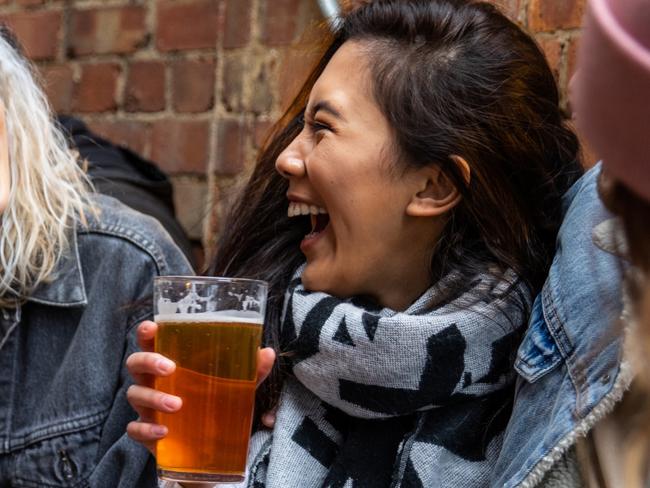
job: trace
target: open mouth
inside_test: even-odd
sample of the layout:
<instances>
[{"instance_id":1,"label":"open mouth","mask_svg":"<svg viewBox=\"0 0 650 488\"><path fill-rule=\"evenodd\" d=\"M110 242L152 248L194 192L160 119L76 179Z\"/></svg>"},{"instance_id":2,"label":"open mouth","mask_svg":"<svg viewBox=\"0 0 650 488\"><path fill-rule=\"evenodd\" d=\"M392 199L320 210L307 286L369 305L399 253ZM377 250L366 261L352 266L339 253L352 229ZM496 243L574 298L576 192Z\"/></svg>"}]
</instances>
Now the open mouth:
<instances>
[{"instance_id":1,"label":"open mouth","mask_svg":"<svg viewBox=\"0 0 650 488\"><path fill-rule=\"evenodd\" d=\"M307 219L311 229L304 239L310 239L315 237L325 230L329 224L330 218L326 209L313 205L309 205L304 203L294 202L290 202L288 209L288 218L301 217Z\"/></svg>"}]
</instances>

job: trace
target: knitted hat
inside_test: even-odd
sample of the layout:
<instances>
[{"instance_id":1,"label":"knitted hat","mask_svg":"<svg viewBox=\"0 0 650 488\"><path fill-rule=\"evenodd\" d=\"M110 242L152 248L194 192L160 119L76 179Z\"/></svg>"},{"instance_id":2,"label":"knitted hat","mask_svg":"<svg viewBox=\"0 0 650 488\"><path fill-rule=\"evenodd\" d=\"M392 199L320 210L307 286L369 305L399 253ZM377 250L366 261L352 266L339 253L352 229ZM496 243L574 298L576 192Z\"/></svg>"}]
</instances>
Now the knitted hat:
<instances>
[{"instance_id":1,"label":"knitted hat","mask_svg":"<svg viewBox=\"0 0 650 488\"><path fill-rule=\"evenodd\" d=\"M571 100L576 112L576 119L578 127L598 154L609 172L641 197L650 200L650 0L589 0L578 55L578 69L571 87Z\"/></svg>"}]
</instances>

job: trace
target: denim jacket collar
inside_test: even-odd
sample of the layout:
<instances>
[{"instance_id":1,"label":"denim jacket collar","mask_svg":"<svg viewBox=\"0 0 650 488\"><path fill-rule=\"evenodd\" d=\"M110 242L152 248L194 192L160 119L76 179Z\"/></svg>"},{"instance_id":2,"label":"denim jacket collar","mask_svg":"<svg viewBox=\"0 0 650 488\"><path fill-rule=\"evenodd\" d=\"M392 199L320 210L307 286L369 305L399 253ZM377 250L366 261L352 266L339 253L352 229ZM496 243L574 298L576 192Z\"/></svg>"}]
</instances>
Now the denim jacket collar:
<instances>
[{"instance_id":1,"label":"denim jacket collar","mask_svg":"<svg viewBox=\"0 0 650 488\"><path fill-rule=\"evenodd\" d=\"M41 283L31 295L27 299L28 301L46 305L65 307L85 306L87 303L87 299L79 253L77 239L77 232L71 232L71 237L69 241L69 248L60 259L52 278L49 282Z\"/></svg>"}]
</instances>

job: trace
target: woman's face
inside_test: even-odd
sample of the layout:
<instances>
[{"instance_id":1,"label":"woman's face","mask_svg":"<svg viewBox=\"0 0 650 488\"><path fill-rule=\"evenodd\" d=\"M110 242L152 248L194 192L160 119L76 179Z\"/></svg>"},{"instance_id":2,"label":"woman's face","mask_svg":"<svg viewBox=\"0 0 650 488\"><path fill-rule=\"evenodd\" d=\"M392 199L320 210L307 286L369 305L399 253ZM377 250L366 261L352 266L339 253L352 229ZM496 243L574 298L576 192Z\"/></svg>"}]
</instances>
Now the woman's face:
<instances>
[{"instance_id":1,"label":"woman's face","mask_svg":"<svg viewBox=\"0 0 650 488\"><path fill-rule=\"evenodd\" d=\"M385 306L398 306L397 297L388 296L422 286L421 280L428 280L429 254L434 242L430 223L409 215L407 208L423 181L419 171L402 171L396 167L395 140L388 122L373 99L370 75L362 45L348 41L337 51L312 89L305 112L305 125L302 131L279 156L276 163L277 170L288 179L289 218L311 219L312 232L304 237L300 247L306 258L306 267L302 277L307 290L327 292L340 297L369 295Z\"/></svg>"},{"instance_id":2,"label":"woman's face","mask_svg":"<svg viewBox=\"0 0 650 488\"><path fill-rule=\"evenodd\" d=\"M5 110L4 105L0 101L0 215L4 212L8 202L10 190L10 179L9 156L8 144L6 127Z\"/></svg>"}]
</instances>

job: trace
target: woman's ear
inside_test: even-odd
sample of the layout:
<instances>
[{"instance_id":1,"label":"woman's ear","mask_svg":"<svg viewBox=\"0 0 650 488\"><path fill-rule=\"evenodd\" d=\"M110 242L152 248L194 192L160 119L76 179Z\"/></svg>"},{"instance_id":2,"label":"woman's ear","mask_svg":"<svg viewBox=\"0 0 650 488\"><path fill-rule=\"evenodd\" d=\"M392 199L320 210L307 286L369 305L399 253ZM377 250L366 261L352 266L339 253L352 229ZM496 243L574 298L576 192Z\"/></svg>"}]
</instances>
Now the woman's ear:
<instances>
[{"instance_id":1,"label":"woman's ear","mask_svg":"<svg viewBox=\"0 0 650 488\"><path fill-rule=\"evenodd\" d=\"M452 182L443 172L438 165L430 165L420 170L420 174L419 187L417 191L412 197L406 209L407 215L415 217L431 217L442 216L451 210L461 201L462 197L456 186ZM458 165L465 180L469 185L470 175L470 169L468 164L465 159L459 156L453 155L451 157Z\"/></svg>"}]
</instances>

